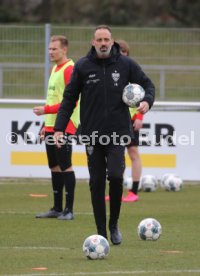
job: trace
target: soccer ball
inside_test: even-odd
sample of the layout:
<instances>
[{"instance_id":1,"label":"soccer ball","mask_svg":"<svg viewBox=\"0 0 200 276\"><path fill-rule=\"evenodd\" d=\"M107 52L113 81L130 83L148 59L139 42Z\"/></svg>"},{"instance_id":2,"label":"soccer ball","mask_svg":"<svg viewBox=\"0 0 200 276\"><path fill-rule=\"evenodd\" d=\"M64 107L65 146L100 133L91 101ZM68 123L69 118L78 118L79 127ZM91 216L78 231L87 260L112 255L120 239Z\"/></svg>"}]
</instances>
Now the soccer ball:
<instances>
[{"instance_id":1,"label":"soccer ball","mask_svg":"<svg viewBox=\"0 0 200 276\"><path fill-rule=\"evenodd\" d=\"M146 192L154 192L158 187L158 182L155 176L151 175L146 175L142 177L140 181L141 183L141 189Z\"/></svg>"},{"instance_id":2,"label":"soccer ball","mask_svg":"<svg viewBox=\"0 0 200 276\"><path fill-rule=\"evenodd\" d=\"M124 188L129 190L132 189L133 184L133 180L132 177L128 177L123 180L123 184Z\"/></svg>"},{"instance_id":3,"label":"soccer ball","mask_svg":"<svg viewBox=\"0 0 200 276\"><path fill-rule=\"evenodd\" d=\"M174 191L176 192L181 190L182 188L183 183L182 179L178 176L173 174L166 174L162 177L161 182L161 186L167 191Z\"/></svg>"},{"instance_id":4,"label":"soccer ball","mask_svg":"<svg viewBox=\"0 0 200 276\"><path fill-rule=\"evenodd\" d=\"M165 188L165 183L167 179L170 175L171 175L173 174L167 173L165 174L161 177L160 184L160 185L164 190Z\"/></svg>"},{"instance_id":5,"label":"soccer ball","mask_svg":"<svg viewBox=\"0 0 200 276\"><path fill-rule=\"evenodd\" d=\"M100 235L92 235L88 237L87 237L84 242L83 245L83 251L86 257L91 260L102 259L106 257L109 253L110 249L109 243L108 243L107 239Z\"/></svg>"},{"instance_id":6,"label":"soccer ball","mask_svg":"<svg viewBox=\"0 0 200 276\"><path fill-rule=\"evenodd\" d=\"M130 83L129 84L125 86L123 90L122 99L126 105L127 104L130 107L134 107L138 106L139 102L143 99L145 94L145 90L138 84L134 84Z\"/></svg>"},{"instance_id":7,"label":"soccer ball","mask_svg":"<svg viewBox=\"0 0 200 276\"><path fill-rule=\"evenodd\" d=\"M140 178L138 189L138 191L141 191L142 189L142 183L141 182L142 178Z\"/></svg>"},{"instance_id":8,"label":"soccer ball","mask_svg":"<svg viewBox=\"0 0 200 276\"><path fill-rule=\"evenodd\" d=\"M162 229L161 225L156 219L152 218L148 218L144 219L139 223L137 231L139 237L143 240L154 241L158 240L160 236L162 233Z\"/></svg>"}]
</instances>

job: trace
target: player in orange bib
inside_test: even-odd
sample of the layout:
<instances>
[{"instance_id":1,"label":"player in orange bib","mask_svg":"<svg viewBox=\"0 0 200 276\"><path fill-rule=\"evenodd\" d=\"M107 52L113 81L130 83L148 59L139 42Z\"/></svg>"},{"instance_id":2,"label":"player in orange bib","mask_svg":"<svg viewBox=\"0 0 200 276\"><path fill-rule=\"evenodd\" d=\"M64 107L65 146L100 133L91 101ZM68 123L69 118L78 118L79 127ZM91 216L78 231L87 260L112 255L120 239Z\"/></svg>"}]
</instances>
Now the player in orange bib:
<instances>
[{"instance_id":1,"label":"player in orange bib","mask_svg":"<svg viewBox=\"0 0 200 276\"><path fill-rule=\"evenodd\" d=\"M138 200L139 199L138 194L139 181L140 181L142 170L142 165L140 155L138 150L139 142L139 131L142 126L143 115L139 111L138 113L136 108L129 108L129 110L131 115L132 127L133 125L134 138L131 142L127 147L128 154L130 158L131 162L131 168L133 183L132 189L128 191L128 193L126 197L122 197L122 201L125 202L133 202ZM115 41L120 45L120 50L122 55L129 56L129 46L127 42L123 40L117 40L119 41ZM106 201L110 200L108 195L105 197Z\"/></svg>"},{"instance_id":2,"label":"player in orange bib","mask_svg":"<svg viewBox=\"0 0 200 276\"><path fill-rule=\"evenodd\" d=\"M45 142L48 164L51 171L51 176L53 193L54 203L52 208L48 211L44 213L37 214L35 218L57 218L61 220L71 220L74 218L73 209L75 185L75 175L72 166L72 144L66 139L60 149L58 149L53 142L54 126L58 110L60 106L60 102L62 101L64 88L68 85L73 70L74 62L67 57L68 45L67 37L58 35L56 36L52 36L49 46L49 54L51 62L55 63L52 69L49 80L47 97L45 106L37 106L33 108L33 111L37 116L45 114L45 125L40 134L41 138L45 140ZM79 123L79 105L77 105L65 130L65 137L69 137L69 135L74 135ZM63 190L65 186L65 206L63 209Z\"/></svg>"},{"instance_id":3,"label":"player in orange bib","mask_svg":"<svg viewBox=\"0 0 200 276\"><path fill-rule=\"evenodd\" d=\"M122 198L123 203L124 202L133 202L138 200L138 189L142 171L142 165L140 155L138 150L139 142L139 131L142 126L143 115L139 112L137 112L136 108L129 108L131 116L132 125L133 125L134 138L131 142L127 147L128 154L130 158L131 162L131 167L133 183L132 189L130 190L129 191L127 196ZM129 46L126 41L120 40L116 42L118 42L119 46L120 44L121 54L129 56Z\"/></svg>"}]
</instances>

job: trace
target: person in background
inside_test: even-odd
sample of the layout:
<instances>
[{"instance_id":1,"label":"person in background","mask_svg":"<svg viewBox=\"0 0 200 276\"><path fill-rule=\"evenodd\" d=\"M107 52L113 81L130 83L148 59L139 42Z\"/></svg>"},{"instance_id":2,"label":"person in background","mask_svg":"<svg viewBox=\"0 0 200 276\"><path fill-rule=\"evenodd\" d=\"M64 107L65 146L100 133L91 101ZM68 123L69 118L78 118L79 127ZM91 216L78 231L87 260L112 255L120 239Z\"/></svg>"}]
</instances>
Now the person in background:
<instances>
[{"instance_id":1,"label":"person in background","mask_svg":"<svg viewBox=\"0 0 200 276\"><path fill-rule=\"evenodd\" d=\"M137 108L129 108L129 109L131 116L131 120L133 128L134 137L129 145L127 145L127 149L131 162L131 172L133 181L133 185L131 190L129 190L128 194L126 197L122 197L122 201L125 202L133 202L138 200L138 189L142 171L142 165L140 156L138 148L139 142L139 131L142 126L143 114L141 114L138 110L137 112ZM119 40L115 41L120 45L120 51L122 55L129 56L130 50L128 43L124 40ZM109 197L108 195L105 197L106 201L109 201Z\"/></svg>"},{"instance_id":2,"label":"person in background","mask_svg":"<svg viewBox=\"0 0 200 276\"><path fill-rule=\"evenodd\" d=\"M128 107L122 100L123 89L129 82L133 83L136 82L143 86L146 92L145 96L138 109L142 113L147 113L154 101L155 90L154 85L141 69L140 66L128 57L121 55L119 45L113 41L111 29L105 25L99 25L94 31L91 48L87 55L79 60L75 65L73 73L69 84L65 89L62 102L57 117L54 129L55 131L54 138L58 147L60 147L60 141L63 137L63 132L69 120L80 94L81 95L80 108L81 133L85 139L89 173L91 177L89 181L90 185L91 199L96 226L98 234L107 238L107 224L105 199L106 177L109 181L110 211L108 224L111 242L115 245L119 245L122 241L122 235L119 229L118 224L120 213L123 188L122 184L125 165L124 153L125 149L124 142L130 142L133 135L131 125L131 120Z\"/></svg>"},{"instance_id":3,"label":"person in background","mask_svg":"<svg viewBox=\"0 0 200 276\"><path fill-rule=\"evenodd\" d=\"M54 203L52 208L46 212L37 214L35 218L57 218L60 220L70 220L74 219L73 209L75 185L76 184L75 175L72 165L72 146L69 142L64 144L58 149L55 144L53 138L54 130L54 126L58 110L63 97L63 91L68 84L74 67L74 62L67 57L68 47L68 41L66 37L61 35L55 35L51 37L49 45L49 55L51 62L55 63L52 69L48 84L48 90L47 94L46 105L42 106L35 106L32 111L38 116L45 114L45 124L43 129L41 130L40 135L45 142L48 164L51 171L51 176L53 195ZM74 134L79 123L79 111L77 106L66 127L65 131L65 135ZM65 199L66 201L64 211L63 208L63 190L65 186Z\"/></svg>"}]
</instances>

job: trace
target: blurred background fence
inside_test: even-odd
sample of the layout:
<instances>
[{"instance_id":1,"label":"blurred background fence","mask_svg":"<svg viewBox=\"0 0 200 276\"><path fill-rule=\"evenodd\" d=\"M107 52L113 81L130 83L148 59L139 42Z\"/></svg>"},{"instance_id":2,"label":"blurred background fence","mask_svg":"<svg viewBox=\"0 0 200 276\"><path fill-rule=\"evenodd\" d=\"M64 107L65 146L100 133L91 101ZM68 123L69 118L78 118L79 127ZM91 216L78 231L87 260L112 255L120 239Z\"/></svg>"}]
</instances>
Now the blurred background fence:
<instances>
[{"instance_id":1,"label":"blurred background fence","mask_svg":"<svg viewBox=\"0 0 200 276\"><path fill-rule=\"evenodd\" d=\"M167 28L148 28L112 27L114 39L125 39L130 45L131 56L140 64L156 85L157 93L156 100L191 101L200 101L200 29ZM48 61L48 44L50 35L57 34L67 35L70 43L68 56L76 60L87 53L93 33L93 27L86 27L56 26L47 24L42 26L41 25L29 26L0 25L0 98L31 99L41 99L45 98L47 84L50 65Z\"/></svg>"}]
</instances>

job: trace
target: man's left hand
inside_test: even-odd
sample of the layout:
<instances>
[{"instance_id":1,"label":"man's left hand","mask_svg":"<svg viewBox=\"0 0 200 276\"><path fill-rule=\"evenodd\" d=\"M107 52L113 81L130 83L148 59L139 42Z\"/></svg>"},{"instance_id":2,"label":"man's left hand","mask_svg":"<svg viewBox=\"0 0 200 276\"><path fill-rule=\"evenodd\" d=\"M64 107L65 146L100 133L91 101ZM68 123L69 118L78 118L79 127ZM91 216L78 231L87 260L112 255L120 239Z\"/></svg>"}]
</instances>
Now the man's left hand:
<instances>
[{"instance_id":1,"label":"man's left hand","mask_svg":"<svg viewBox=\"0 0 200 276\"><path fill-rule=\"evenodd\" d=\"M144 101L142 101L137 109L137 111L143 114L147 113L149 110L149 106L148 102Z\"/></svg>"}]
</instances>

